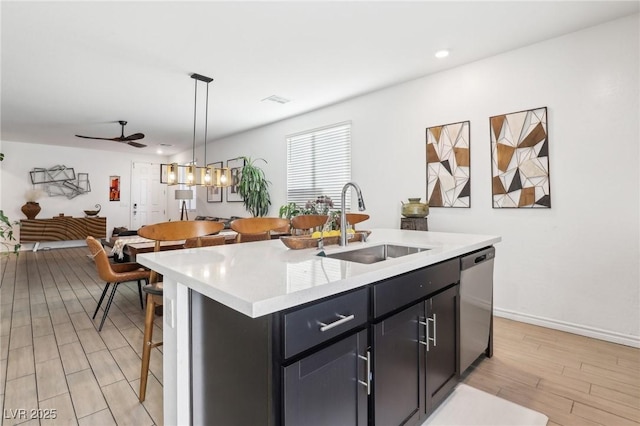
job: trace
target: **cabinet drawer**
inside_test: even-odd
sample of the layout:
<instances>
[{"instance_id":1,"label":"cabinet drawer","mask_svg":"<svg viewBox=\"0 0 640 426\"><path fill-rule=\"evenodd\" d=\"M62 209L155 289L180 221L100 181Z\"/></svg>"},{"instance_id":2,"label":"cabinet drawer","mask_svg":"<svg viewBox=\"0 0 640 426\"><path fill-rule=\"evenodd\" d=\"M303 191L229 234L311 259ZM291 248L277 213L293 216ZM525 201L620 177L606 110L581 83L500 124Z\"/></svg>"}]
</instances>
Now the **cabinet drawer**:
<instances>
[{"instance_id":1,"label":"cabinet drawer","mask_svg":"<svg viewBox=\"0 0 640 426\"><path fill-rule=\"evenodd\" d=\"M288 358L367 322L368 304L368 288L364 288L352 292L287 313L283 315L284 339L284 357Z\"/></svg>"},{"instance_id":2,"label":"cabinet drawer","mask_svg":"<svg viewBox=\"0 0 640 426\"><path fill-rule=\"evenodd\" d=\"M420 269L415 271L380 282L373 285L373 317L376 318L420 300L430 295L451 284L458 282L460 276L459 259L456 258Z\"/></svg>"}]
</instances>

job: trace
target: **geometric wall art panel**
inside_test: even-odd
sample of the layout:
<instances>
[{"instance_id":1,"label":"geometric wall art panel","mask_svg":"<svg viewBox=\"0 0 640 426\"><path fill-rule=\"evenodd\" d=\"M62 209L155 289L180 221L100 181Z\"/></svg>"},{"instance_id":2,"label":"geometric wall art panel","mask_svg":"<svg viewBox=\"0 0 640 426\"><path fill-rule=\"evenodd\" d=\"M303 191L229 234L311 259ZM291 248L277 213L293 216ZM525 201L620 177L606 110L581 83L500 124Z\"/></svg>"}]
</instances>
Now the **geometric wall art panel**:
<instances>
[{"instance_id":1,"label":"geometric wall art panel","mask_svg":"<svg viewBox=\"0 0 640 426\"><path fill-rule=\"evenodd\" d=\"M431 127L426 129L427 197L429 207L455 207L470 208L470 121L444 125Z\"/></svg>"},{"instance_id":2,"label":"geometric wall art panel","mask_svg":"<svg viewBox=\"0 0 640 426\"><path fill-rule=\"evenodd\" d=\"M547 107L490 117L491 154L492 162L492 186L493 208L551 208L549 172L549 157L547 123Z\"/></svg>"}]
</instances>

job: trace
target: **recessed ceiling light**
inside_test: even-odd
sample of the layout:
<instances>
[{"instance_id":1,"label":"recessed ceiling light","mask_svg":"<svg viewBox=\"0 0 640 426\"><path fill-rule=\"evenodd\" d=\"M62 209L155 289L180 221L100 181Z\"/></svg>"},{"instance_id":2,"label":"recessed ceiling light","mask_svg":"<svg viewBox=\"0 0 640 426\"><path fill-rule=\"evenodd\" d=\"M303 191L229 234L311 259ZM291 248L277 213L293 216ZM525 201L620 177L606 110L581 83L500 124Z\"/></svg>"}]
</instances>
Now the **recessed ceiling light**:
<instances>
[{"instance_id":1,"label":"recessed ceiling light","mask_svg":"<svg viewBox=\"0 0 640 426\"><path fill-rule=\"evenodd\" d=\"M438 58L444 58L448 56L449 56L449 51L445 49L441 50L440 50L435 53L435 57Z\"/></svg>"},{"instance_id":2,"label":"recessed ceiling light","mask_svg":"<svg viewBox=\"0 0 640 426\"><path fill-rule=\"evenodd\" d=\"M162 154L163 153L162 149L157 149L156 153L158 154Z\"/></svg>"}]
</instances>

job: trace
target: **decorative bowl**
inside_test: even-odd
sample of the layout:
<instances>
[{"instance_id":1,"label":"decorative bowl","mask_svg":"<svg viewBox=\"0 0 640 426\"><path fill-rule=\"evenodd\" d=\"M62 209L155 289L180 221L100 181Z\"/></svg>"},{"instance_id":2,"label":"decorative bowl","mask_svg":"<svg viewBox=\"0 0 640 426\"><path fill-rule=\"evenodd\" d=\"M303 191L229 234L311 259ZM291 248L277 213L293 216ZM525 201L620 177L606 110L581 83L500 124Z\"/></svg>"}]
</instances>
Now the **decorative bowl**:
<instances>
[{"instance_id":1,"label":"decorative bowl","mask_svg":"<svg viewBox=\"0 0 640 426\"><path fill-rule=\"evenodd\" d=\"M293 250L311 248L317 248L320 238L313 238L307 235L303 235L301 236L284 236L280 237L280 241L287 247ZM364 235L369 235L372 231L355 231L355 234L348 234L349 242L362 241ZM334 236L332 237L324 237L323 245L332 245L339 244L340 238L339 236Z\"/></svg>"},{"instance_id":2,"label":"decorative bowl","mask_svg":"<svg viewBox=\"0 0 640 426\"><path fill-rule=\"evenodd\" d=\"M84 210L85 215L88 216L97 216L101 209L101 205L100 204L96 204L95 207L98 210Z\"/></svg>"}]
</instances>

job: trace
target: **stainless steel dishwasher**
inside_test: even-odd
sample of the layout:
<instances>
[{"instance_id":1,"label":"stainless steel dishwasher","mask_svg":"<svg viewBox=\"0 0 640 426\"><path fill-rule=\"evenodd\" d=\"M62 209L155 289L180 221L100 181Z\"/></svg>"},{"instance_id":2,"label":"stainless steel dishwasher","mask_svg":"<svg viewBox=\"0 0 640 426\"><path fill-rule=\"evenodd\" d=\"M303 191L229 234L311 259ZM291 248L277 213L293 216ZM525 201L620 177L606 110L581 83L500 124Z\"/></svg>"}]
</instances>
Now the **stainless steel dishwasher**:
<instances>
[{"instance_id":1,"label":"stainless steel dishwasher","mask_svg":"<svg viewBox=\"0 0 640 426\"><path fill-rule=\"evenodd\" d=\"M494 246L470 254L461 258L460 297L460 374L464 373L467 368L483 353L489 350L493 300L493 275L495 252Z\"/></svg>"}]
</instances>

